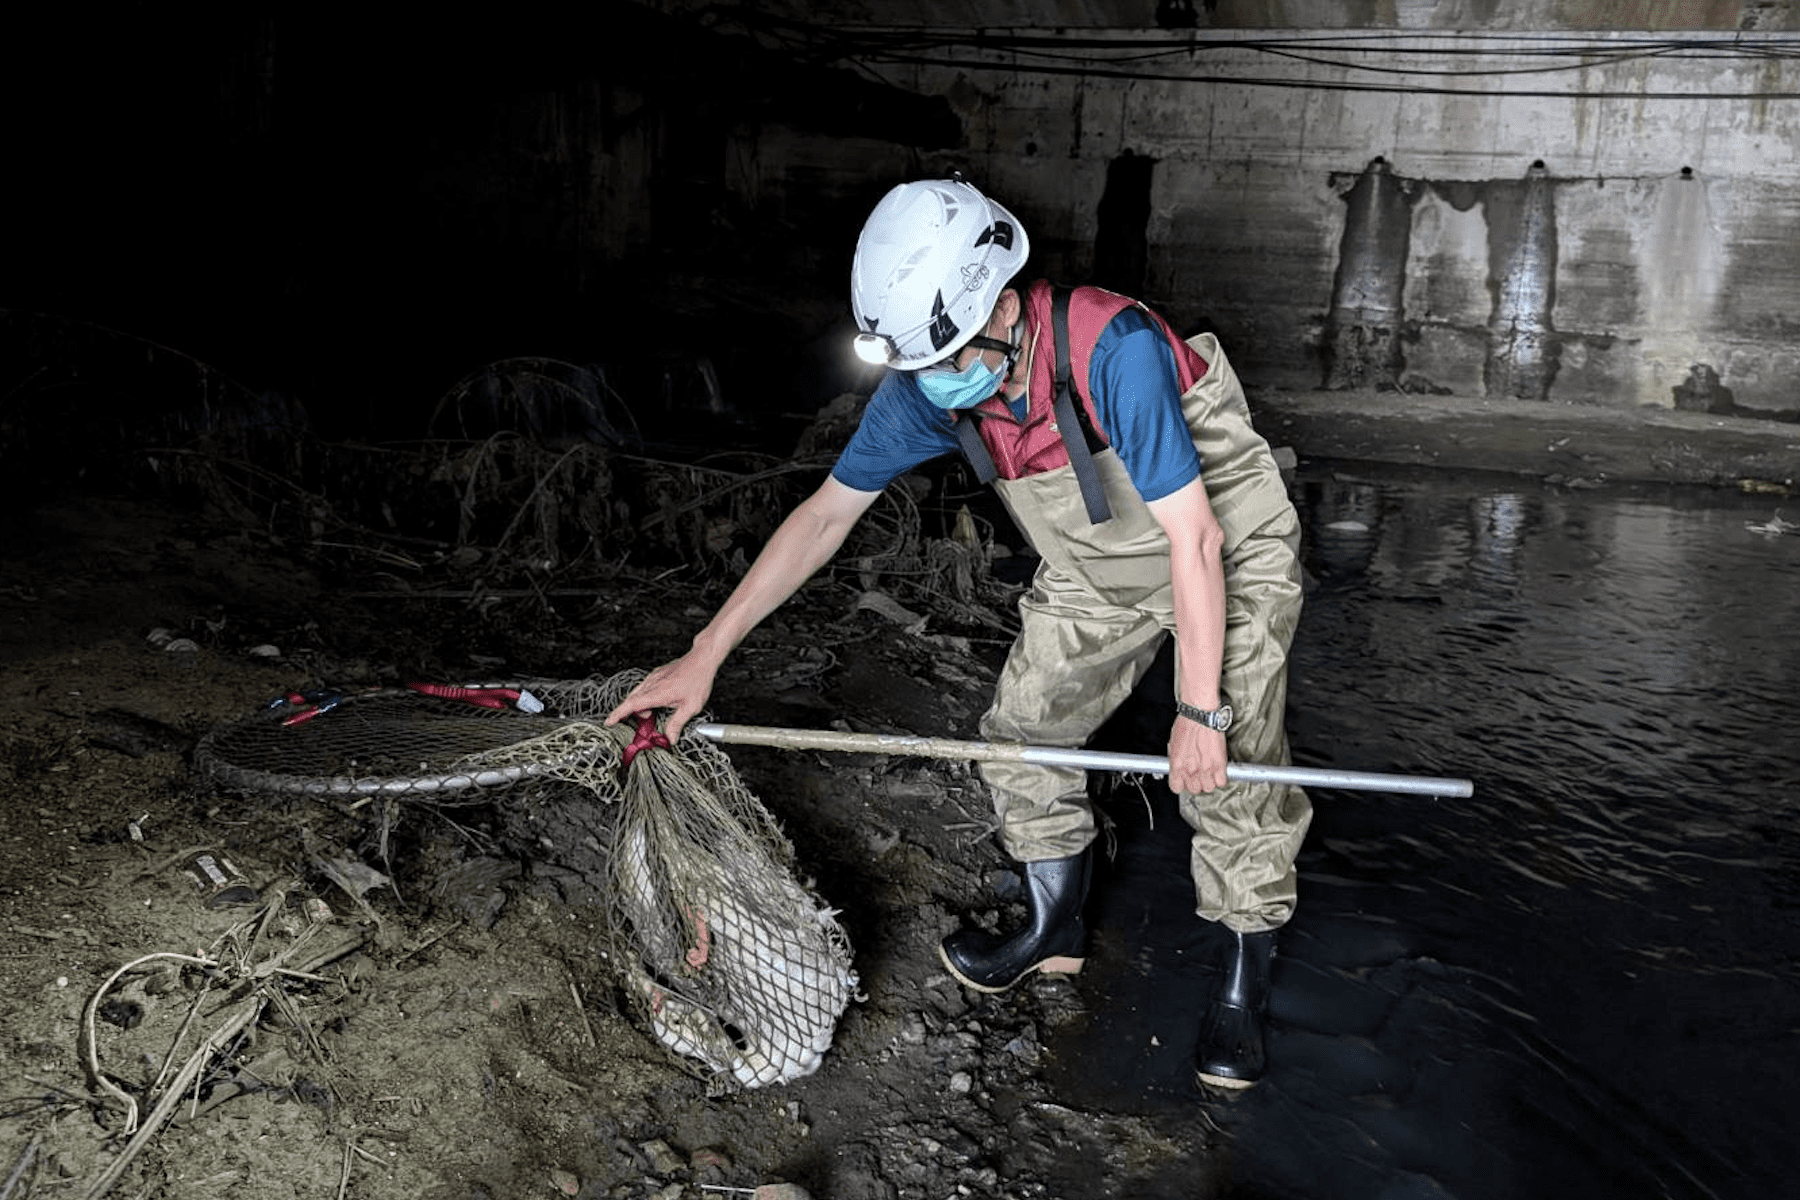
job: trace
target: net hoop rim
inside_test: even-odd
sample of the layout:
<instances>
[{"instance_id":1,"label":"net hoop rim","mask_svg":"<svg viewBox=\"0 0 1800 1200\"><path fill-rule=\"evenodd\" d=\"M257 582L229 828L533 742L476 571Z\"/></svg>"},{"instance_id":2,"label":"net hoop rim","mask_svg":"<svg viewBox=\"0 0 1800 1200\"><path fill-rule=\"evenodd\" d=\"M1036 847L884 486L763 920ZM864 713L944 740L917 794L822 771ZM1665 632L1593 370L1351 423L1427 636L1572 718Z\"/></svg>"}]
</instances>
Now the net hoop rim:
<instances>
[{"instance_id":1,"label":"net hoop rim","mask_svg":"<svg viewBox=\"0 0 1800 1200\"><path fill-rule=\"evenodd\" d=\"M386 774L356 775L302 775L236 766L217 753L218 740L248 728L259 727L285 720L301 707L284 702L270 705L244 719L208 731L195 746L195 767L211 779L246 792L320 797L377 797L387 795L456 795L466 792L509 787L529 779L552 776L593 756L591 752L573 755L551 762L540 761L472 771L464 770L408 775ZM434 698L408 687L384 687L342 695L337 708L374 700L415 699L424 704ZM464 687L540 689L554 688L559 681L535 679L458 683ZM560 725L597 721L592 717L538 716L519 714L517 719L532 721L540 734Z\"/></svg>"}]
</instances>

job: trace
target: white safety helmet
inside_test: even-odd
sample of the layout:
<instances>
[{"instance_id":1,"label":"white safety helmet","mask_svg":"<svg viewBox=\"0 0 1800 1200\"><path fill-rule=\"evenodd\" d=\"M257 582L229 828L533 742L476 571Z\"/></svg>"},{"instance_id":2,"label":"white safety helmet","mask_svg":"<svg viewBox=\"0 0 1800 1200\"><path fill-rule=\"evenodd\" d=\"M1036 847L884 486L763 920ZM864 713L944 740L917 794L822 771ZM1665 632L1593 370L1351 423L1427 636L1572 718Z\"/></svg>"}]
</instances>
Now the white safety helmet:
<instances>
[{"instance_id":1,"label":"white safety helmet","mask_svg":"<svg viewBox=\"0 0 1800 1200\"><path fill-rule=\"evenodd\" d=\"M877 204L859 235L852 271L852 304L859 329L855 350L862 359L907 370L924 367L956 352L981 331L1001 292L1029 257L1029 240L1013 214L963 180L921 180L895 187Z\"/></svg>"}]
</instances>

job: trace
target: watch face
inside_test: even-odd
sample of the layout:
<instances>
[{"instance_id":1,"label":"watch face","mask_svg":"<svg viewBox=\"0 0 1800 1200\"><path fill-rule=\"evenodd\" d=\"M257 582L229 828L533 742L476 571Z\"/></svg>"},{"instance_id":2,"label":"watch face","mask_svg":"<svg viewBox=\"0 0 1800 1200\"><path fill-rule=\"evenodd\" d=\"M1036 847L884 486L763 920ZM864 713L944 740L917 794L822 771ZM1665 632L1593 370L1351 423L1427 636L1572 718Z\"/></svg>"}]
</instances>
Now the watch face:
<instances>
[{"instance_id":1,"label":"watch face","mask_svg":"<svg viewBox=\"0 0 1800 1200\"><path fill-rule=\"evenodd\" d=\"M1216 731L1223 732L1227 731L1231 725L1233 718L1233 711L1229 704L1224 704L1213 714L1213 720L1209 722Z\"/></svg>"}]
</instances>

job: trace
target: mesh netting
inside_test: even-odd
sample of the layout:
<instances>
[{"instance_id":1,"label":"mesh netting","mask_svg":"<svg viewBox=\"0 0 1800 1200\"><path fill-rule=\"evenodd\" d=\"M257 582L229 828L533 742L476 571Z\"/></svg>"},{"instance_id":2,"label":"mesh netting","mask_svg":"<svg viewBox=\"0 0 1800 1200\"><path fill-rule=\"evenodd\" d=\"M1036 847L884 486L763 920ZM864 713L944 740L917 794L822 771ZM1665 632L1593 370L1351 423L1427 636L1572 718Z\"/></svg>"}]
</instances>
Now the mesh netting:
<instances>
[{"instance_id":1,"label":"mesh netting","mask_svg":"<svg viewBox=\"0 0 1800 1200\"><path fill-rule=\"evenodd\" d=\"M796 876L792 846L763 805L744 786L723 751L689 732L672 749L626 727L600 723L643 675L629 672L606 679L481 685L442 696L392 689L322 700L299 696L204 737L196 754L201 771L235 790L299 795L377 795L440 804L493 800L492 792L535 779L565 780L618 807L608 849L610 961L619 965L626 989L658 1041L688 1061L747 1088L788 1081L816 1070L856 986L847 937L831 911ZM529 714L515 705L520 693L543 703L542 711Z\"/></svg>"}]
</instances>

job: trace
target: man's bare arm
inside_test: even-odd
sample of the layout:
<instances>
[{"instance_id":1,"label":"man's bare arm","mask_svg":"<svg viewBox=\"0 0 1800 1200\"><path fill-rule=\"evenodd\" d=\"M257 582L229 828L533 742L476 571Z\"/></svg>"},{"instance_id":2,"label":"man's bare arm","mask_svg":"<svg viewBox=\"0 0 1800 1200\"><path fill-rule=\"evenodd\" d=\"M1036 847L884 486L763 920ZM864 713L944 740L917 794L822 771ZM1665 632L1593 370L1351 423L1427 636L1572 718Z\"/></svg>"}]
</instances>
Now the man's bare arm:
<instances>
[{"instance_id":1,"label":"man's bare arm","mask_svg":"<svg viewBox=\"0 0 1800 1200\"><path fill-rule=\"evenodd\" d=\"M1147 505L1170 539L1178 660L1177 699L1208 711L1220 707L1226 609L1223 558L1224 533L1212 511L1202 480L1196 479L1177 491ZM1171 762L1170 787L1179 792L1205 792L1224 785L1228 757L1224 735L1185 718L1176 718L1168 747Z\"/></svg>"},{"instance_id":2,"label":"man's bare arm","mask_svg":"<svg viewBox=\"0 0 1800 1200\"><path fill-rule=\"evenodd\" d=\"M672 709L663 729L671 739L677 738L685 724L705 706L719 667L744 637L828 562L879 493L859 491L828 477L819 489L794 509L772 535L745 576L711 620L695 637L688 653L653 670L606 718L609 725L633 714L666 707Z\"/></svg>"}]
</instances>

